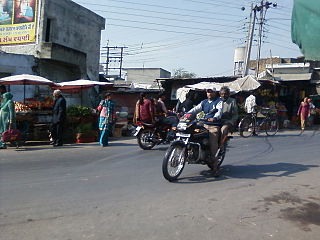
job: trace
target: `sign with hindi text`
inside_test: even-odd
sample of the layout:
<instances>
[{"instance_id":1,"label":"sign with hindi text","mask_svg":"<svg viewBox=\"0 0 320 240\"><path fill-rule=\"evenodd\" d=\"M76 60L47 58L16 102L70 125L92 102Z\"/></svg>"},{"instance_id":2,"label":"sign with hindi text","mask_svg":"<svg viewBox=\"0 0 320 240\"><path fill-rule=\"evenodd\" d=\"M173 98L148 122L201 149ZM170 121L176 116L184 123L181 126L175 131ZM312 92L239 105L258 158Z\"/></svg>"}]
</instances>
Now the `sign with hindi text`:
<instances>
[{"instance_id":1,"label":"sign with hindi text","mask_svg":"<svg viewBox=\"0 0 320 240\"><path fill-rule=\"evenodd\" d=\"M25 44L36 43L37 39L38 17L38 7L41 0L0 0L0 45L21 45Z\"/></svg>"}]
</instances>

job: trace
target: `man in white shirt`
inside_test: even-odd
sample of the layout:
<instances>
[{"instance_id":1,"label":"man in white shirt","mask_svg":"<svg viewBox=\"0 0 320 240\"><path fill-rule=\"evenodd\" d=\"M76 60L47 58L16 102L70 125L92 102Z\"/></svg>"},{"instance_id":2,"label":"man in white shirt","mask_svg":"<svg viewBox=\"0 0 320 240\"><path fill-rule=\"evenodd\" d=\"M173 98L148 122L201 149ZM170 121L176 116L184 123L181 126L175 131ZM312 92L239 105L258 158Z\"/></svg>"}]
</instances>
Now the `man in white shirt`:
<instances>
[{"instance_id":1,"label":"man in white shirt","mask_svg":"<svg viewBox=\"0 0 320 240\"><path fill-rule=\"evenodd\" d=\"M255 106L257 105L256 102L256 98L251 92L251 95L246 98L245 103L245 109L247 113L251 113L255 112Z\"/></svg>"}]
</instances>

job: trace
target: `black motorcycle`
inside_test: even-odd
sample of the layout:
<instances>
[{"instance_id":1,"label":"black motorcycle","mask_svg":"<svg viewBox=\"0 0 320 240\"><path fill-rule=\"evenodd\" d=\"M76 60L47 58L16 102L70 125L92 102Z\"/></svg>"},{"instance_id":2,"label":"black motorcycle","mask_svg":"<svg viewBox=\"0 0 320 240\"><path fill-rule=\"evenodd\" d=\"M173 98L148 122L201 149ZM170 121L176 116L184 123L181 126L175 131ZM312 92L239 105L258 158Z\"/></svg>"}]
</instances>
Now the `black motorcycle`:
<instances>
[{"instance_id":1,"label":"black motorcycle","mask_svg":"<svg viewBox=\"0 0 320 240\"><path fill-rule=\"evenodd\" d=\"M135 130L134 136L136 136L139 147L145 150L149 150L153 148L153 147L162 143L168 143L174 140L174 131L172 127L177 125L178 121L178 119L176 115L172 115L167 117L160 121L158 121L152 124L148 123L141 122L137 122L137 127Z\"/></svg>"},{"instance_id":2,"label":"black motorcycle","mask_svg":"<svg viewBox=\"0 0 320 240\"><path fill-rule=\"evenodd\" d=\"M185 163L192 164L199 164L208 165L208 167L212 169L208 161L210 159L211 155L210 151L209 132L204 126L204 119L196 120L191 121L183 117L178 124L175 136L175 140L171 144L167 151L163 160L162 168L163 176L169 181L175 181L180 175L184 169ZM219 147L215 157L219 158L218 159L218 166L220 167L225 157L228 140L233 137L227 137L223 139L219 145Z\"/></svg>"}]
</instances>

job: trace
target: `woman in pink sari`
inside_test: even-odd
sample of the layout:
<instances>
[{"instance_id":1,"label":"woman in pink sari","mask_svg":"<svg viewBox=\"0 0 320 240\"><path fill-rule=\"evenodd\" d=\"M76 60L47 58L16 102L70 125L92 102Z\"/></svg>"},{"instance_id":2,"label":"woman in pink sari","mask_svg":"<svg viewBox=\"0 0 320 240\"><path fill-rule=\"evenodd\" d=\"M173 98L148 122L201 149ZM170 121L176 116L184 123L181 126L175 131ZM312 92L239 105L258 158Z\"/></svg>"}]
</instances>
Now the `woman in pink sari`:
<instances>
[{"instance_id":1,"label":"woman in pink sari","mask_svg":"<svg viewBox=\"0 0 320 240\"><path fill-rule=\"evenodd\" d=\"M300 116L301 124L301 130L304 131L305 127L306 120L308 119L310 109L308 101L308 99L306 96L303 101L300 105L298 111L297 115Z\"/></svg>"}]
</instances>

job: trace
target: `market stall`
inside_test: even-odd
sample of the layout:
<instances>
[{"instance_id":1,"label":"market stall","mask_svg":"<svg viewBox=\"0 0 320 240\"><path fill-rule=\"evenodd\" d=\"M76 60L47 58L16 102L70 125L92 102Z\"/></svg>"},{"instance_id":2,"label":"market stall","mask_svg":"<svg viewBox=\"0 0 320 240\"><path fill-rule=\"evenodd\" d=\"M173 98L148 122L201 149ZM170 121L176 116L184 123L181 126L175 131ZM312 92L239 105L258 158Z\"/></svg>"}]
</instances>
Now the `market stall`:
<instances>
[{"instance_id":1,"label":"market stall","mask_svg":"<svg viewBox=\"0 0 320 240\"><path fill-rule=\"evenodd\" d=\"M15 75L3 78L0 79L0 84L5 85L24 85L23 98L23 102L15 102L15 109L16 113L17 127L22 133L24 140L48 140L48 131L50 126L53 102L53 98L50 96L42 96L38 95L37 97L29 98L25 98L26 93L25 88L26 85L42 85L52 87L56 85L55 83L45 78L38 76L26 74L19 75Z\"/></svg>"},{"instance_id":2,"label":"market stall","mask_svg":"<svg viewBox=\"0 0 320 240\"><path fill-rule=\"evenodd\" d=\"M234 94L243 91L251 91L256 89L260 87L261 84L252 76L248 76L241 78L239 78L234 81L224 83L212 82L203 82L195 84L189 85L187 85L177 90L177 97L181 103L182 102L186 99L186 94L191 90L203 90L214 87L218 91L220 90L222 86L226 86L230 88L231 94Z\"/></svg>"}]
</instances>

